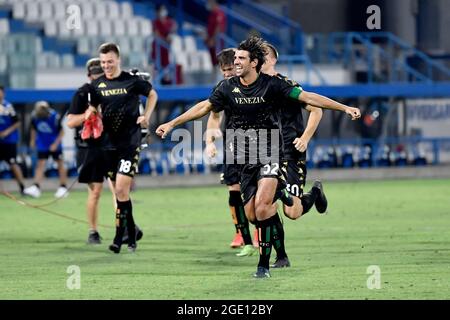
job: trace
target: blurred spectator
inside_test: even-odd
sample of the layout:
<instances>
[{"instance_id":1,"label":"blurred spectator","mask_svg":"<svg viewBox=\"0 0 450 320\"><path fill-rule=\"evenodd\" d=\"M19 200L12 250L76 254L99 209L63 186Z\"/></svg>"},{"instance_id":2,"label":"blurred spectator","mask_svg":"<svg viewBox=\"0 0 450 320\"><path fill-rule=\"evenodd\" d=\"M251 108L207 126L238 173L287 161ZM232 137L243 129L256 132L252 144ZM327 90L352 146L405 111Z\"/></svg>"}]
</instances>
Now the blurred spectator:
<instances>
[{"instance_id":1,"label":"blurred spectator","mask_svg":"<svg viewBox=\"0 0 450 320\"><path fill-rule=\"evenodd\" d=\"M4 161L8 162L19 186L22 195L24 190L23 175L21 170L16 162L17 152L17 144L19 137L18 129L20 122L16 113L11 103L10 103L4 99L4 88L0 85L0 161Z\"/></svg>"},{"instance_id":2,"label":"blurred spectator","mask_svg":"<svg viewBox=\"0 0 450 320\"><path fill-rule=\"evenodd\" d=\"M364 138L369 138L374 139L378 138L382 135L383 131L385 114L387 113L388 107L387 103L381 99L371 99L368 103L368 107L364 110L362 114L361 129L361 136Z\"/></svg>"},{"instance_id":3,"label":"blurred spectator","mask_svg":"<svg viewBox=\"0 0 450 320\"><path fill-rule=\"evenodd\" d=\"M215 67L218 63L216 53L219 52L225 48L225 44L223 39L218 39L218 34L225 33L227 21L226 20L226 16L218 4L216 0L208 0L207 4L207 8L210 12L208 19L207 33L206 44L209 50L211 58L212 63Z\"/></svg>"},{"instance_id":4,"label":"blurred spectator","mask_svg":"<svg viewBox=\"0 0 450 320\"><path fill-rule=\"evenodd\" d=\"M161 72L170 63L169 58L169 51L171 39L171 35L175 33L177 29L176 21L169 16L167 8L163 5L159 5L157 12L157 19L153 23L153 27L155 38L152 44L152 53L151 57L156 67L156 71ZM165 82L171 82L170 79L165 76L164 79Z\"/></svg>"},{"instance_id":5,"label":"blurred spectator","mask_svg":"<svg viewBox=\"0 0 450 320\"><path fill-rule=\"evenodd\" d=\"M53 109L49 105L46 101L38 101L35 105L31 121L31 127L30 146L32 149L36 148L38 153L38 162L35 173L33 185L25 189L24 193L35 198L39 198L41 194L40 187L40 183L44 176L45 167L47 160L50 156L57 163L60 182L60 186L55 193L55 197L59 198L68 195L68 191L66 187L67 173L64 166L61 141L64 133L61 123L61 116Z\"/></svg>"}]
</instances>

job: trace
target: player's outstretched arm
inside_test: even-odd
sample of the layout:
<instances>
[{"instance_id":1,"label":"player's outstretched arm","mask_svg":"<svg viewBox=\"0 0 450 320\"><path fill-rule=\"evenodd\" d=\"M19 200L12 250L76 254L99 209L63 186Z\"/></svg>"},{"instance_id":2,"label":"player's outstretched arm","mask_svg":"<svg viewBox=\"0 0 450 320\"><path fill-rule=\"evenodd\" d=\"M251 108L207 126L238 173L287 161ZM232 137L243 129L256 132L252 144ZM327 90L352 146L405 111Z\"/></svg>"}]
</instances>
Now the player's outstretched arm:
<instances>
[{"instance_id":1,"label":"player's outstretched arm","mask_svg":"<svg viewBox=\"0 0 450 320\"><path fill-rule=\"evenodd\" d=\"M307 148L308 144L315 132L319 124L322 117L323 113L321 108L313 107L308 105L304 108L310 112L307 124L305 129L302 135L294 140L293 144L294 144L296 149L301 152L305 152Z\"/></svg>"},{"instance_id":2,"label":"player's outstretched arm","mask_svg":"<svg viewBox=\"0 0 450 320\"><path fill-rule=\"evenodd\" d=\"M169 122L165 123L161 125L157 128L156 132L161 138L165 138L170 131L175 127L189 121L197 119L202 117L208 113L212 110L212 104L207 100L203 100L195 105L184 113Z\"/></svg>"},{"instance_id":3,"label":"player's outstretched arm","mask_svg":"<svg viewBox=\"0 0 450 320\"><path fill-rule=\"evenodd\" d=\"M347 106L329 98L312 92L302 91L298 97L299 100L304 102L309 105L316 107L327 109L340 111L344 112L352 117L352 120L355 120L361 117L361 113L359 109L360 108L356 108Z\"/></svg>"},{"instance_id":4,"label":"player's outstretched arm","mask_svg":"<svg viewBox=\"0 0 450 320\"><path fill-rule=\"evenodd\" d=\"M141 125L142 128L148 128L150 120L150 118L155 108L158 99L158 95L154 89L152 89L149 94L147 98L145 110L143 115L138 117L137 121L136 123Z\"/></svg>"},{"instance_id":5,"label":"player's outstretched arm","mask_svg":"<svg viewBox=\"0 0 450 320\"><path fill-rule=\"evenodd\" d=\"M217 152L217 149L214 143L214 141L222 136L222 133L220 129L220 125L222 118L221 113L211 112L210 111L210 116L209 116L207 124L206 137L206 152L208 156L212 158L216 156Z\"/></svg>"}]
</instances>

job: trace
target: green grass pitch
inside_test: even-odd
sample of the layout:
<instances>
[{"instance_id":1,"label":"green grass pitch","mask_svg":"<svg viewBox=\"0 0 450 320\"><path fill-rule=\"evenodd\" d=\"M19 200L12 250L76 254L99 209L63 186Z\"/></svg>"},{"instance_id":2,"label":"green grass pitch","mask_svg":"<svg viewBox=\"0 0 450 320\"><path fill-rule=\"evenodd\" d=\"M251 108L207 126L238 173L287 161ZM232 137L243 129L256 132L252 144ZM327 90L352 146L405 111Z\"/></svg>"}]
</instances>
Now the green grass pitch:
<instances>
[{"instance_id":1,"label":"green grass pitch","mask_svg":"<svg viewBox=\"0 0 450 320\"><path fill-rule=\"evenodd\" d=\"M328 215L320 215L314 210L295 222L284 218L286 233L286 246L292 268L271 271L272 279L253 279L252 274L256 269L257 255L250 257L235 257L236 250L228 248L234 232L227 203L227 190L223 187L179 189L139 190L132 193L135 219L144 232L136 253L129 253L124 245L120 254L116 255L107 250L114 233L114 229L100 228L104 243L99 246L86 245L87 225L75 222L22 206L4 197L0 197L1 220L0 227L0 299L243 299L450 299L450 180L404 180L396 181L341 183L324 183L329 202ZM48 208L84 220L86 192L78 191ZM108 190L101 199L100 223L113 226L113 216L110 194ZM70 265L78 266L81 272L80 289L68 290L67 281L71 274L66 271ZM368 266L379 266L381 289L368 289ZM45 193L42 199L29 201L36 204L52 200L52 193Z\"/></svg>"}]
</instances>

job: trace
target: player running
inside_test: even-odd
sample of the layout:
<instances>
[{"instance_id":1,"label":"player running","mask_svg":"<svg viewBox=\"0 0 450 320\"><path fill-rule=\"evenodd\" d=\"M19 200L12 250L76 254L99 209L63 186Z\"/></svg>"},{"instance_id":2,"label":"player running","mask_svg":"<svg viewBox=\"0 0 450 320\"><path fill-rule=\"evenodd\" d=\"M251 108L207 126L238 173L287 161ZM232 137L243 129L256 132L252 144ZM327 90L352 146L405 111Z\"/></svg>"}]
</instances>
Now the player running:
<instances>
[{"instance_id":1,"label":"player running","mask_svg":"<svg viewBox=\"0 0 450 320\"><path fill-rule=\"evenodd\" d=\"M140 150L141 134L141 127L148 128L150 117L156 105L157 99L157 94L150 83L137 76L121 70L119 47L113 43L105 43L99 47L100 60L104 75L91 82L92 102L87 112L97 112L96 107L101 106L104 129L111 147L108 153L109 166L108 175L114 183L117 201L116 218L116 232L113 242L108 248L115 253L120 253L125 227L129 235L136 235L135 223L132 212L132 202L130 198L130 191L134 175L136 173ZM133 253L136 249L136 237L128 236L128 249ZM146 106L142 117L139 112L140 95L147 97Z\"/></svg>"},{"instance_id":2,"label":"player running","mask_svg":"<svg viewBox=\"0 0 450 320\"><path fill-rule=\"evenodd\" d=\"M241 194L248 221L255 222L259 233L259 249L260 256L257 271L253 277L260 278L270 277L269 264L272 242L272 232L275 222L276 206L273 202L277 190L285 188L285 182L280 169L280 158L275 158L283 146L276 143L280 139L281 129L280 125L278 100L288 98L301 101L313 106L345 112L355 119L360 118L360 109L344 105L333 100L317 94L305 91L301 88L281 79L260 73L262 65L265 60L265 52L262 39L258 37L251 37L240 43L235 55L236 77L224 80L219 84L206 102L201 102L201 110L193 112L187 111L184 116L158 127L157 134L163 137L175 126L200 117L211 111L218 112L226 109L230 112L234 125L236 140L242 143L234 143L234 161L244 164L241 173ZM259 146L255 157L254 146ZM267 135L268 131L275 134Z\"/></svg>"},{"instance_id":3,"label":"player running","mask_svg":"<svg viewBox=\"0 0 450 320\"><path fill-rule=\"evenodd\" d=\"M242 257L245 256L250 256L255 253L255 249L258 245L257 232L255 232L253 243L250 233L249 223L246 217L240 193L240 164L229 164L224 161L223 168L223 172L221 175L221 183L227 185L229 192L229 204L232 217L236 230L235 236L229 247L236 248L243 246L240 252L235 255ZM208 119L206 139L206 150L209 157L216 157L217 151L214 142L221 132L220 127L223 117L224 119L224 132L232 127L230 115L225 110L225 114L219 113L211 112ZM235 48L223 49L217 56L217 59L224 79L227 79L235 75L234 60ZM228 154L232 152L227 141L227 136L223 134L223 141L224 159L226 159Z\"/></svg>"},{"instance_id":4,"label":"player running","mask_svg":"<svg viewBox=\"0 0 450 320\"><path fill-rule=\"evenodd\" d=\"M282 169L286 177L287 189L293 197L294 206L283 206L284 214L289 218L294 220L305 214L315 205L319 213L325 213L327 206L327 200L320 181L315 181L310 191L306 193L303 192L306 180L307 169L306 166L306 150L309 142L317 128L322 116L322 110L291 99L286 99L281 101L281 110L280 115L282 126L284 150L282 158ZM274 217L276 221L273 232L273 245L277 253L275 263L270 266L272 268L278 268L289 267L290 263L285 249L284 240L284 228L278 214ZM278 58L278 52L274 46L266 42L265 47L266 51L265 62L262 67L261 71L266 74L277 77L285 81L291 82L294 86L298 86L298 84L277 72L275 68ZM307 124L305 129L303 122L303 116L301 111L299 105L310 113Z\"/></svg>"}]
</instances>

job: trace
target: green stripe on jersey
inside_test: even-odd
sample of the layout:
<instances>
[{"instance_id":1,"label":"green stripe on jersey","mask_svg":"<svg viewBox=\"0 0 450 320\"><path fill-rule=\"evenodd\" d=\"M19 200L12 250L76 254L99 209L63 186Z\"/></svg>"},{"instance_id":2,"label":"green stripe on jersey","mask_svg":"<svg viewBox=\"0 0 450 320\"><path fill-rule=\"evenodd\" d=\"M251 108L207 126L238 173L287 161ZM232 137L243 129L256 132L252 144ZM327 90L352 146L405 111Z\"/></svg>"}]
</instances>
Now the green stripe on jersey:
<instances>
[{"instance_id":1,"label":"green stripe on jersey","mask_svg":"<svg viewBox=\"0 0 450 320\"><path fill-rule=\"evenodd\" d=\"M300 87L294 87L291 91L289 95L292 98L298 100L298 98L302 91L302 88Z\"/></svg>"}]
</instances>

